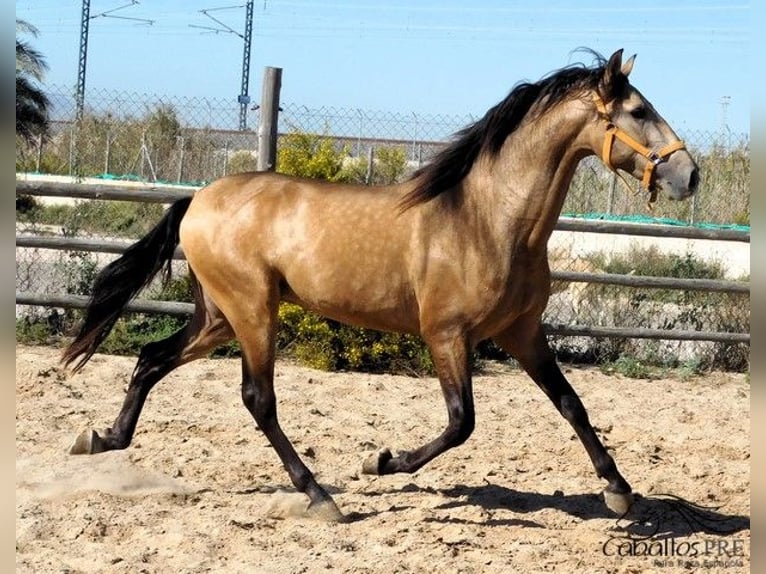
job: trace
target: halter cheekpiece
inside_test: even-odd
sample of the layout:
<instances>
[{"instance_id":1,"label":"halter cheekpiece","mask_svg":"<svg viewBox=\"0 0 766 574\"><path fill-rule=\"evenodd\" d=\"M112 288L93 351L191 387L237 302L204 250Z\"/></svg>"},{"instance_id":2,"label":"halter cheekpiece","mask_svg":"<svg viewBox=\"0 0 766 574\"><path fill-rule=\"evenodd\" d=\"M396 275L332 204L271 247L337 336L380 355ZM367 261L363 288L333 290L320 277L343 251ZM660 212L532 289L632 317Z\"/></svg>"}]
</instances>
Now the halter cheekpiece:
<instances>
[{"instance_id":1,"label":"halter cheekpiece","mask_svg":"<svg viewBox=\"0 0 766 574\"><path fill-rule=\"evenodd\" d=\"M611 161L612 148L615 138L620 140L636 152L648 160L640 184L650 192L649 206L656 201L657 192L653 185L653 176L655 167L666 161L673 152L686 148L685 143L681 140L677 140L666 145L656 151L648 148L636 140L622 129L615 125L606 111L606 107L601 97L597 94L593 97L597 110L607 124L601 155L602 160L608 168L617 174L630 190L630 186L616 170Z\"/></svg>"}]
</instances>

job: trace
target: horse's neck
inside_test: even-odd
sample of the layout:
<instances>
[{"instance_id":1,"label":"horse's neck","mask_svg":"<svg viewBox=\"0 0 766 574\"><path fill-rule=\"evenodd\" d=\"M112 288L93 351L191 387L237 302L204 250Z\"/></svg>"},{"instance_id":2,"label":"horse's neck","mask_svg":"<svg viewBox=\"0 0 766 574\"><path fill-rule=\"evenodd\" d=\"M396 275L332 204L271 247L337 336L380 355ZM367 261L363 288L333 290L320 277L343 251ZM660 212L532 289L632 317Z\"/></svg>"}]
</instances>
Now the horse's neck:
<instances>
[{"instance_id":1,"label":"horse's neck","mask_svg":"<svg viewBox=\"0 0 766 574\"><path fill-rule=\"evenodd\" d=\"M576 116L567 118L564 113L557 113L558 117L544 116L536 121L522 126L508 137L498 157L483 166L484 173L478 175L477 180L485 184L475 186L475 196L486 205L491 206L491 216L499 234L510 234L516 244L524 243L528 249L544 250L562 209L567 192L579 161L592 153L581 137L584 123Z\"/></svg>"}]
</instances>

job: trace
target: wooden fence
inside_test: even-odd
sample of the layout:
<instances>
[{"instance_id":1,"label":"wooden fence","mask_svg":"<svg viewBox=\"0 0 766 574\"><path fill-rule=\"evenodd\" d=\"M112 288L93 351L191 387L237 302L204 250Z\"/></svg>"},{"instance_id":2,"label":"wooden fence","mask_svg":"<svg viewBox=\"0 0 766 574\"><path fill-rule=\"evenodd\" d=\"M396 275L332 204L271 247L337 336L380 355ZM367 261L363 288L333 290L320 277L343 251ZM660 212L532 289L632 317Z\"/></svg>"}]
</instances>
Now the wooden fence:
<instances>
[{"instance_id":1,"label":"wooden fence","mask_svg":"<svg viewBox=\"0 0 766 574\"><path fill-rule=\"evenodd\" d=\"M16 181L16 195L168 203L193 194L195 189L177 190L161 187L128 188L111 184L84 185L76 183L61 183ZM554 229L566 231L672 238L701 239L750 243L750 233L738 230L701 228L570 219L560 219ZM750 294L749 282L740 281L641 276L600 273L586 273L563 271L552 271L552 279L556 281L594 283L640 288L658 288L727 293ZM656 339L742 343L750 344L750 334L712 331L679 330L551 324L546 324L546 332L551 335ZM122 253L133 241L125 241L53 236L16 235L16 247L104 253ZM16 304L68 308L83 308L87 305L88 297L68 294L41 294L26 292L16 292ZM190 315L195 307L190 303L136 299L127 306L130 311L179 315ZM175 258L184 259L180 247L175 254Z\"/></svg>"}]
</instances>

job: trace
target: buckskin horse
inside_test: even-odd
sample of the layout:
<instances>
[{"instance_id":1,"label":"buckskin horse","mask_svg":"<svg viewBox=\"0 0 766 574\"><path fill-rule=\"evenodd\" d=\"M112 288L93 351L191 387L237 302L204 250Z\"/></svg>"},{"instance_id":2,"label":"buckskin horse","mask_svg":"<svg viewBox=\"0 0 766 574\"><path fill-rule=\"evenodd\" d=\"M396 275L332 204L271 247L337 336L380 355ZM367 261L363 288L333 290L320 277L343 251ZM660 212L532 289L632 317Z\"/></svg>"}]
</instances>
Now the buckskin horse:
<instances>
[{"instance_id":1,"label":"buckskin horse","mask_svg":"<svg viewBox=\"0 0 766 574\"><path fill-rule=\"evenodd\" d=\"M374 329L420 334L429 349L447 406L448 422L442 433L428 444L395 454L383 448L361 466L371 474L413 473L440 454L467 441L475 423L469 355L476 344L490 338L515 359L553 403L579 437L599 477L607 481L603 496L609 509L624 514L633 502L632 489L595 433L582 402L560 370L540 323L551 290L547 245L579 161L596 153L611 170L619 169L641 181L654 202L659 191L678 201L695 193L699 179L697 165L669 125L628 80L636 56L624 61L621 49L607 59L593 52L593 65L571 64L536 81L519 83L479 120L463 129L433 160L402 183L388 186L363 186L315 181L271 173L251 173L226 176L170 206L157 226L98 274L81 327L61 359L76 372L91 358L131 299L168 265L179 243L187 259L196 308L188 325L169 337L142 348L121 409L112 426L104 431L86 430L75 440L70 452L77 454L123 449L130 444L144 403L152 387L172 370L235 338L242 351L242 400L284 464L294 487L309 497L307 512L340 521L344 516L301 459L278 423L274 385L275 342L279 301L290 301L337 321Z\"/></svg>"}]
</instances>

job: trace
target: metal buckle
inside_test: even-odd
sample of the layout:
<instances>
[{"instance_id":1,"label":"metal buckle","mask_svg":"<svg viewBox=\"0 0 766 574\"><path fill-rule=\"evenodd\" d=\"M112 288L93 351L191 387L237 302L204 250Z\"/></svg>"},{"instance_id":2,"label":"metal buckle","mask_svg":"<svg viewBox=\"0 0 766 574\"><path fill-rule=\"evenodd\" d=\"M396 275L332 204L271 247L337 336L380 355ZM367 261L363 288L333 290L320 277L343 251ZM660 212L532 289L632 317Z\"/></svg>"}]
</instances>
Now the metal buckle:
<instances>
[{"instance_id":1,"label":"metal buckle","mask_svg":"<svg viewBox=\"0 0 766 574\"><path fill-rule=\"evenodd\" d=\"M648 159L656 166L664 162L664 158L654 151L651 151L648 156Z\"/></svg>"}]
</instances>

